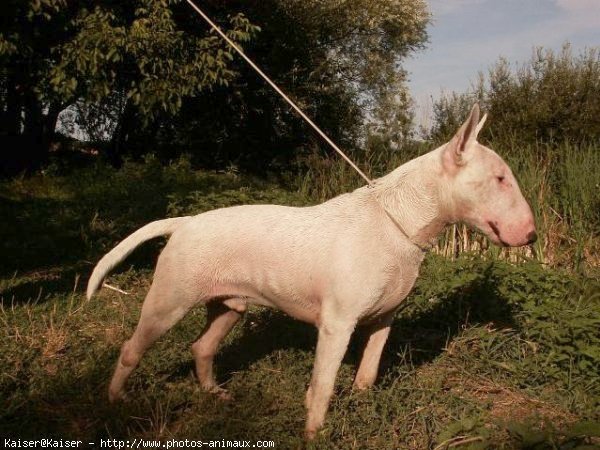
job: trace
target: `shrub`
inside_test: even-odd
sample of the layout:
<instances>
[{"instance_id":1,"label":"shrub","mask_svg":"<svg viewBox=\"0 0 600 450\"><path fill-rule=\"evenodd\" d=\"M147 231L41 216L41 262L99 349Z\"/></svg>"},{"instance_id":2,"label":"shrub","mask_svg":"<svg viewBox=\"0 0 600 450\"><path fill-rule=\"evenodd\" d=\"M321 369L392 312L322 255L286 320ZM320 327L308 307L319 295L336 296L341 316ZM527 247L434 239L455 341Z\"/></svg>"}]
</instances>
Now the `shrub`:
<instances>
[{"instance_id":1,"label":"shrub","mask_svg":"<svg viewBox=\"0 0 600 450\"><path fill-rule=\"evenodd\" d=\"M509 62L501 58L488 72L487 78L481 73L472 89L465 93L454 93L442 98L434 104L433 126L425 135L434 141L441 142L449 138L465 116L473 102L477 99L493 120L495 126L485 130L483 136L511 148L513 143L526 144L553 144L562 142L581 143L597 142L600 138L600 103L597 96L600 91L600 60L599 47L587 49L575 57L569 44L565 44L559 53L543 48L536 48L530 60L513 71Z\"/></svg>"}]
</instances>

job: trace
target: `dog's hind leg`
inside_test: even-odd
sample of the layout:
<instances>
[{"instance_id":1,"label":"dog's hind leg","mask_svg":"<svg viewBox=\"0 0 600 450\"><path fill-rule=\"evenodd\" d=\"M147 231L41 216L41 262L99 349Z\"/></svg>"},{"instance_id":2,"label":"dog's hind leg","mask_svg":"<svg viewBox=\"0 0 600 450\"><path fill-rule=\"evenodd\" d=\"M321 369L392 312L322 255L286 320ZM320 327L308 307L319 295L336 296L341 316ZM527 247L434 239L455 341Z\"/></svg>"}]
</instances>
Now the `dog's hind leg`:
<instances>
[{"instance_id":1,"label":"dog's hind leg","mask_svg":"<svg viewBox=\"0 0 600 450\"><path fill-rule=\"evenodd\" d=\"M228 400L230 397L226 390L218 386L213 373L213 363L215 355L221 342L232 329L242 316L245 310L245 302L234 299L230 299L224 303L215 301L207 303L207 323L201 335L198 339L192 346L192 351L195 357L197 377L203 389L209 392L218 394L221 399Z\"/></svg>"},{"instance_id":2,"label":"dog's hind leg","mask_svg":"<svg viewBox=\"0 0 600 450\"><path fill-rule=\"evenodd\" d=\"M139 363L145 351L160 337L179 321L189 310L194 303L183 300L172 287L171 283L162 281L155 275L155 279L147 295L142 308L140 319L135 331L130 339L123 344L109 388L109 400L113 402L124 397L124 387L128 378Z\"/></svg>"}]
</instances>

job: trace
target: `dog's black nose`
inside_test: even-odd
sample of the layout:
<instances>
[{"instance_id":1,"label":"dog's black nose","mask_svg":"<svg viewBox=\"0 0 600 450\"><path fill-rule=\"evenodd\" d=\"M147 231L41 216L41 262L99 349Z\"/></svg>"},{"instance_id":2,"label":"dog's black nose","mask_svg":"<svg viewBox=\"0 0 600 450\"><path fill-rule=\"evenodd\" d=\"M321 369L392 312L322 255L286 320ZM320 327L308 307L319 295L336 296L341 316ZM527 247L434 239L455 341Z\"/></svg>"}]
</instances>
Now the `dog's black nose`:
<instances>
[{"instance_id":1,"label":"dog's black nose","mask_svg":"<svg viewBox=\"0 0 600 450\"><path fill-rule=\"evenodd\" d=\"M535 230L528 233L527 237L528 241L528 244L532 244L536 242L537 240L537 234Z\"/></svg>"}]
</instances>

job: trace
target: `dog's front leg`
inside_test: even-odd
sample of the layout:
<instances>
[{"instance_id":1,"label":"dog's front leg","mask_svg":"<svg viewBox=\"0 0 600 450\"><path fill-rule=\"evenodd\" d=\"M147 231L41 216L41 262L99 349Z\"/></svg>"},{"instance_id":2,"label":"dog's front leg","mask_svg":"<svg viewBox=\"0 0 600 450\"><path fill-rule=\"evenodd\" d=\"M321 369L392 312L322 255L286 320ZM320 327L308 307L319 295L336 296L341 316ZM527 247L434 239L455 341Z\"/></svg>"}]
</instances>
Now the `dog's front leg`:
<instances>
[{"instance_id":1,"label":"dog's front leg","mask_svg":"<svg viewBox=\"0 0 600 450\"><path fill-rule=\"evenodd\" d=\"M388 338L393 320L394 314L393 312L380 318L374 323L367 325L365 330L367 339L357 373L354 382L354 387L361 390L371 387L374 383L377 377L380 361L384 346Z\"/></svg>"},{"instance_id":2,"label":"dog's front leg","mask_svg":"<svg viewBox=\"0 0 600 450\"><path fill-rule=\"evenodd\" d=\"M331 323L322 323L319 328L316 356L311 382L306 397L306 406L308 410L308 414L305 432L306 438L310 440L314 438L318 429L322 426L328 407L331 396L333 392L336 375L348 346L350 338L355 326L355 322L349 323L332 319Z\"/></svg>"}]
</instances>

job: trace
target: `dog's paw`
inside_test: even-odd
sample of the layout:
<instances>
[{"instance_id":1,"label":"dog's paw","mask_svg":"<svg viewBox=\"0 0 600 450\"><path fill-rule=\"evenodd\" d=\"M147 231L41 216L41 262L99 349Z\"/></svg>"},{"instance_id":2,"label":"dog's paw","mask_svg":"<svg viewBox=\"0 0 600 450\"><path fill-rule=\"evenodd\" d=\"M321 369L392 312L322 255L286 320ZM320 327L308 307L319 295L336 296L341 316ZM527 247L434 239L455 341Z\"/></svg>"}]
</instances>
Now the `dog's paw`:
<instances>
[{"instance_id":1,"label":"dog's paw","mask_svg":"<svg viewBox=\"0 0 600 450\"><path fill-rule=\"evenodd\" d=\"M363 381L355 381L353 384L352 389L359 392L366 391L370 389L373 385L373 383L371 383Z\"/></svg>"},{"instance_id":2,"label":"dog's paw","mask_svg":"<svg viewBox=\"0 0 600 450\"><path fill-rule=\"evenodd\" d=\"M127 400L127 396L125 392L126 391L120 390L122 391L114 391L110 390L109 389L108 396L109 403L114 404L118 402L124 402Z\"/></svg>"},{"instance_id":3,"label":"dog's paw","mask_svg":"<svg viewBox=\"0 0 600 450\"><path fill-rule=\"evenodd\" d=\"M317 435L317 430L315 429L305 429L304 433L304 437L306 441L314 441Z\"/></svg>"},{"instance_id":4,"label":"dog's paw","mask_svg":"<svg viewBox=\"0 0 600 450\"><path fill-rule=\"evenodd\" d=\"M225 402L232 401L233 399L233 395L227 390L219 386L215 386L211 388L206 391L220 400Z\"/></svg>"}]
</instances>

